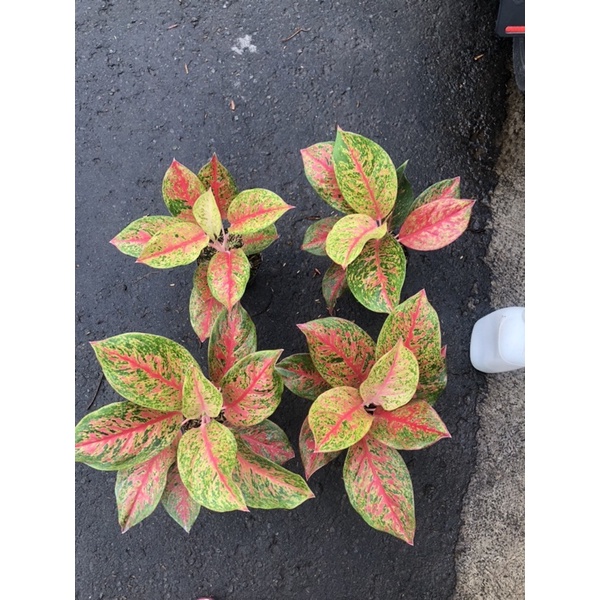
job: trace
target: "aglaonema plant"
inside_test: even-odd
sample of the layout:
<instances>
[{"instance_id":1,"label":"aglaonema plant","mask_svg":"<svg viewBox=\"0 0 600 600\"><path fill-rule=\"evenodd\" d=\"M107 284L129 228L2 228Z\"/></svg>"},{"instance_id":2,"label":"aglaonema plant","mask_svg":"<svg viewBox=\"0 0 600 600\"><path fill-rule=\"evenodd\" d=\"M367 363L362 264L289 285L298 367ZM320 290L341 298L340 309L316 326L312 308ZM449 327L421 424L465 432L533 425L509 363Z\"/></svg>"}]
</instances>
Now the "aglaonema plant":
<instances>
[{"instance_id":1,"label":"aglaonema plant","mask_svg":"<svg viewBox=\"0 0 600 600\"><path fill-rule=\"evenodd\" d=\"M460 178L447 179L434 184L415 197L405 172L408 160L396 169L388 153L376 143L362 136L338 128L335 142L318 143L301 151L306 177L313 188L324 201L342 215L330 216L313 223L306 231L302 248L316 255L327 256L334 262L323 275L322 291L331 314L338 299L347 288L359 302L374 312L389 313L398 305L406 271L406 258L402 246L413 250L428 251L439 249L456 240L467 228L474 200L460 198Z\"/></svg>"},{"instance_id":2,"label":"aglaonema plant","mask_svg":"<svg viewBox=\"0 0 600 600\"><path fill-rule=\"evenodd\" d=\"M116 236L111 241L120 251L151 267L165 269L198 262L190 298L190 317L195 331L202 342L206 340L219 314L224 310L230 310L242 298L250 277L251 265L248 257L259 254L279 237L274 223L286 212L292 208L273 192L259 188L239 192L233 178L215 156L196 174L174 159L165 175L162 184L163 198L170 216L144 216L132 222Z\"/></svg>"},{"instance_id":3,"label":"aglaonema plant","mask_svg":"<svg viewBox=\"0 0 600 600\"><path fill-rule=\"evenodd\" d=\"M107 381L124 400L107 405L85 416L76 427L76 460L96 469L117 472L115 491L119 522L123 533L150 515L161 501L169 515L188 532L198 516L201 507L220 512L252 508L271 509L277 508L292 509L314 495L300 476L281 466L295 455L283 430L268 418L279 405L284 385L275 367L282 350L257 351L256 330L250 315L237 303L217 317L209 339L207 378L193 356L182 346L164 337L141 333L128 333L91 343Z\"/></svg>"},{"instance_id":4,"label":"aglaonema plant","mask_svg":"<svg viewBox=\"0 0 600 600\"><path fill-rule=\"evenodd\" d=\"M446 385L445 349L442 345L438 316L422 291L393 308L384 324L376 342L355 323L336 317L318 319L298 326L306 337L309 353L295 354L280 361L276 368L291 392L313 402L301 429L299 443L301 456L307 479L346 450L343 477L349 499L353 507L370 526L393 535L412 545L415 531L415 515L413 489L409 472L398 450L415 450L427 447L450 434L433 406Z\"/></svg>"}]
</instances>

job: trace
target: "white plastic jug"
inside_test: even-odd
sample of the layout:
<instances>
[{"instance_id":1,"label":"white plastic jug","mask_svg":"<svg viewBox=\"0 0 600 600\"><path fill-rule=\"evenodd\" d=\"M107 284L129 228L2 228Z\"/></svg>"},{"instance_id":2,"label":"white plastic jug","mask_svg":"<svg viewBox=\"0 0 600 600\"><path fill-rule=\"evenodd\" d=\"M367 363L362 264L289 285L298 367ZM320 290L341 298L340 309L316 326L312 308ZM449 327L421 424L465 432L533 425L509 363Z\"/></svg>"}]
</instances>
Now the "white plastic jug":
<instances>
[{"instance_id":1,"label":"white plastic jug","mask_svg":"<svg viewBox=\"0 0 600 600\"><path fill-rule=\"evenodd\" d=\"M470 358L473 368L486 373L499 373L524 368L525 364L525 307L507 307L493 312L478 320L475 324L471 335Z\"/></svg>"}]
</instances>

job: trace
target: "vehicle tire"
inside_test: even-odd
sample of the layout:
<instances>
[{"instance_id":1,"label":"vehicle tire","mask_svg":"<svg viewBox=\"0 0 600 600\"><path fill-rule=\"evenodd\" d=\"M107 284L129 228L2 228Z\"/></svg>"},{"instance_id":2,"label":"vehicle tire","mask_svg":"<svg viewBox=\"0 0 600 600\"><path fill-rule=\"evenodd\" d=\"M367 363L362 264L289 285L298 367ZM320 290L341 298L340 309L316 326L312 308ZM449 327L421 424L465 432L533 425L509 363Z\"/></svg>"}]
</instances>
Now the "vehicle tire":
<instances>
[{"instance_id":1,"label":"vehicle tire","mask_svg":"<svg viewBox=\"0 0 600 600\"><path fill-rule=\"evenodd\" d=\"M521 92L525 92L525 36L513 37L513 67L515 79L518 88Z\"/></svg>"}]
</instances>

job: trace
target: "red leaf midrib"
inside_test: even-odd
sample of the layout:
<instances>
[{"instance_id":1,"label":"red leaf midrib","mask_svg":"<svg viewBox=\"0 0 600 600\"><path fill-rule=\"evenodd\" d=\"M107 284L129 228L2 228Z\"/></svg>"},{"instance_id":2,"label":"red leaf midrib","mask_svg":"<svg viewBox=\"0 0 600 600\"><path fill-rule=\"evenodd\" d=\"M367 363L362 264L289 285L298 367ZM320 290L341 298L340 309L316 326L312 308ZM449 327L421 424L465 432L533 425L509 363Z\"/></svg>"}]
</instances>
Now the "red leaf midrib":
<instances>
[{"instance_id":1,"label":"red leaf midrib","mask_svg":"<svg viewBox=\"0 0 600 600\"><path fill-rule=\"evenodd\" d=\"M327 432L318 445L319 448L322 448L323 446L338 431L344 421L348 420L358 409L362 409L362 403L359 403L340 415L332 411L326 411L332 413L336 415L337 421L333 427ZM315 450L317 447L316 440L315 442Z\"/></svg>"}]
</instances>

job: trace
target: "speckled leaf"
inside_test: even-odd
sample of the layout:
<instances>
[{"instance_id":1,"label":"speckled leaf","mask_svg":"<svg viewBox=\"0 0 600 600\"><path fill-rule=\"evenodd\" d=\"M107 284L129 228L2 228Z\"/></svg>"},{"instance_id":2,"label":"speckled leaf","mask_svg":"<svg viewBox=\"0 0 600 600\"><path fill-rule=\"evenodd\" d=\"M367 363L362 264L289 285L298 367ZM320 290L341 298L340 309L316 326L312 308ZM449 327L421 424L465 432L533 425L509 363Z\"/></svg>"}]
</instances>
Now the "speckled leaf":
<instances>
[{"instance_id":1,"label":"speckled leaf","mask_svg":"<svg viewBox=\"0 0 600 600\"><path fill-rule=\"evenodd\" d=\"M118 250L127 255L135 257L139 257L145 246L155 234L174 222L176 218L167 216L146 216L132 222L116 236L110 241Z\"/></svg>"},{"instance_id":2,"label":"speckled leaf","mask_svg":"<svg viewBox=\"0 0 600 600\"><path fill-rule=\"evenodd\" d=\"M390 230L397 230L402 224L412 209L415 201L413 189L405 173L406 168L408 161L405 161L397 170L398 187L396 201L391 215L390 224Z\"/></svg>"},{"instance_id":3,"label":"speckled leaf","mask_svg":"<svg viewBox=\"0 0 600 600\"><path fill-rule=\"evenodd\" d=\"M193 214L196 221L203 231L208 235L210 239L214 240L218 239L222 232L223 227L220 212L211 189L200 195L193 208Z\"/></svg>"},{"instance_id":4,"label":"speckled leaf","mask_svg":"<svg viewBox=\"0 0 600 600\"><path fill-rule=\"evenodd\" d=\"M212 420L196 428L190 429L182 437L178 447L177 464L181 479L195 501L208 509L218 512L237 510L247 511L246 504L238 484L233 480L232 474L237 463L237 445L233 433L221 423Z\"/></svg>"},{"instance_id":5,"label":"speckled leaf","mask_svg":"<svg viewBox=\"0 0 600 600\"><path fill-rule=\"evenodd\" d=\"M457 239L467 229L474 201L470 200L443 198L431 202L412 211L402 226L398 235L398 240L404 245L414 250L427 251L439 249L446 246Z\"/></svg>"},{"instance_id":6,"label":"speckled leaf","mask_svg":"<svg viewBox=\"0 0 600 600\"><path fill-rule=\"evenodd\" d=\"M275 193L265 189L257 188L243 191L232 200L229 208L227 218L230 223L229 232L243 235L260 231L274 223L286 212L294 207L286 203Z\"/></svg>"},{"instance_id":7,"label":"speckled leaf","mask_svg":"<svg viewBox=\"0 0 600 600\"><path fill-rule=\"evenodd\" d=\"M256 351L257 347L257 338L255 326L246 310L239 303L234 305L230 312L224 311L216 321L209 340L208 355L208 365L210 378L216 385L220 385L222 378L237 361Z\"/></svg>"},{"instance_id":8,"label":"speckled leaf","mask_svg":"<svg viewBox=\"0 0 600 600\"><path fill-rule=\"evenodd\" d=\"M198 336L201 342L204 342L210 335L216 321L220 314L227 312L225 308L213 295L208 285L207 277L208 265L208 261L203 261L198 266L194 274L192 291L190 296L189 309L190 322L195 332Z\"/></svg>"},{"instance_id":9,"label":"speckled leaf","mask_svg":"<svg viewBox=\"0 0 600 600\"><path fill-rule=\"evenodd\" d=\"M228 208L231 201L237 194L237 188L233 179L229 172L220 162L214 153L210 161L200 169L198 176L199 179L206 189L211 189L218 207L219 207L220 213L222 219L226 218Z\"/></svg>"},{"instance_id":10,"label":"speckled leaf","mask_svg":"<svg viewBox=\"0 0 600 600\"><path fill-rule=\"evenodd\" d=\"M349 214L355 212L349 204L345 201L337 183L334 171L333 162L333 154L334 142L318 143L308 148L301 150L305 174L310 184L320 197L333 208L343 213Z\"/></svg>"},{"instance_id":11,"label":"speckled leaf","mask_svg":"<svg viewBox=\"0 0 600 600\"><path fill-rule=\"evenodd\" d=\"M244 293L250 276L250 264L247 257L241 249L234 249L223 252L218 252L211 258L208 266L207 275L208 285L214 297L230 311L236 303L240 300Z\"/></svg>"},{"instance_id":12,"label":"speckled leaf","mask_svg":"<svg viewBox=\"0 0 600 600\"><path fill-rule=\"evenodd\" d=\"M176 220L163 228L150 239L139 256L136 262L145 264L154 268L166 269L189 264L195 261L203 249L208 245L209 239L207 234L195 223L184 221Z\"/></svg>"},{"instance_id":13,"label":"speckled leaf","mask_svg":"<svg viewBox=\"0 0 600 600\"><path fill-rule=\"evenodd\" d=\"M370 240L382 238L387 232L387 225L385 224L378 226L375 220L366 215L358 214L353 215L348 215L342 218L334 224L326 240L326 253L334 262L340 265L345 269L361 252L366 243Z\"/></svg>"},{"instance_id":14,"label":"speckled leaf","mask_svg":"<svg viewBox=\"0 0 600 600\"><path fill-rule=\"evenodd\" d=\"M165 411L181 409L181 396L184 374L191 365L196 364L194 358L184 347L169 339L156 335L140 333L127 333L91 343L107 381L120 395L130 401L146 407Z\"/></svg>"},{"instance_id":15,"label":"speckled leaf","mask_svg":"<svg viewBox=\"0 0 600 600\"><path fill-rule=\"evenodd\" d=\"M333 226L337 222L342 218L338 216L330 216L315 222L308 227L305 233L301 249L318 256L323 256L327 255L325 247L327 237Z\"/></svg>"},{"instance_id":16,"label":"speckled leaf","mask_svg":"<svg viewBox=\"0 0 600 600\"><path fill-rule=\"evenodd\" d=\"M386 532L412 545L415 531L414 496L410 475L402 458L396 450L367 435L348 450L343 471L343 478L350 502L362 518L374 529Z\"/></svg>"},{"instance_id":17,"label":"speckled leaf","mask_svg":"<svg viewBox=\"0 0 600 600\"><path fill-rule=\"evenodd\" d=\"M85 416L76 427L75 432L76 462L83 462L98 470L118 470L134 466L147 460L171 444L177 436L183 418L180 412L165 412L149 409L130 402L117 402L103 407Z\"/></svg>"},{"instance_id":18,"label":"speckled leaf","mask_svg":"<svg viewBox=\"0 0 600 600\"><path fill-rule=\"evenodd\" d=\"M392 411L387 411L379 406L374 413L374 421L370 431L371 435L388 446L402 450L418 450L429 446L441 439L451 437L445 425L437 413L428 402L421 400L414 400Z\"/></svg>"},{"instance_id":19,"label":"speckled leaf","mask_svg":"<svg viewBox=\"0 0 600 600\"><path fill-rule=\"evenodd\" d=\"M460 177L456 177L454 178L440 181L430 186L420 194L415 200L411 210L413 210L430 202L442 198L460 198Z\"/></svg>"},{"instance_id":20,"label":"speckled leaf","mask_svg":"<svg viewBox=\"0 0 600 600\"><path fill-rule=\"evenodd\" d=\"M338 300L348 288L346 276L346 271L339 265L335 263L332 263L323 276L322 285L322 292L328 309L331 315Z\"/></svg>"},{"instance_id":21,"label":"speckled leaf","mask_svg":"<svg viewBox=\"0 0 600 600\"><path fill-rule=\"evenodd\" d=\"M223 404L223 400L221 392L205 377L198 365L193 365L186 374L183 385L182 406L182 413L188 419L197 419L204 415L215 418L219 415Z\"/></svg>"},{"instance_id":22,"label":"speckled leaf","mask_svg":"<svg viewBox=\"0 0 600 600\"><path fill-rule=\"evenodd\" d=\"M315 452L315 441L308 420L306 416L302 426L299 438L299 447L301 458L305 472L305 476L307 480L318 470L339 456L342 451L328 452Z\"/></svg>"},{"instance_id":23,"label":"speckled leaf","mask_svg":"<svg viewBox=\"0 0 600 600\"><path fill-rule=\"evenodd\" d=\"M278 464L283 464L295 456L294 451L284 431L272 421L267 419L250 427L231 427L237 439L240 439L249 446L254 453L262 456Z\"/></svg>"},{"instance_id":24,"label":"speckled leaf","mask_svg":"<svg viewBox=\"0 0 600 600\"><path fill-rule=\"evenodd\" d=\"M390 234L386 234L383 238L367 242L361 253L348 267L346 271L348 286L356 299L364 306L373 312L389 313L398 305L406 271L406 260L404 252L400 245Z\"/></svg>"},{"instance_id":25,"label":"speckled leaf","mask_svg":"<svg viewBox=\"0 0 600 600\"><path fill-rule=\"evenodd\" d=\"M293 509L314 496L304 480L298 475L267 459L255 453L245 444L242 442L238 444L238 464L234 474L234 478L240 487L248 507L263 509Z\"/></svg>"},{"instance_id":26,"label":"speckled leaf","mask_svg":"<svg viewBox=\"0 0 600 600\"><path fill-rule=\"evenodd\" d=\"M338 127L333 154L334 171L340 189L347 203L358 213L369 216L379 221L383 220L391 211L395 204L397 192L397 177L395 168L391 159L382 147L370 140L360 135L344 131Z\"/></svg>"},{"instance_id":27,"label":"speckled leaf","mask_svg":"<svg viewBox=\"0 0 600 600\"><path fill-rule=\"evenodd\" d=\"M275 226L273 224L256 232L242 235L242 249L246 255L257 254L263 251L279 238L279 235Z\"/></svg>"},{"instance_id":28,"label":"speckled leaf","mask_svg":"<svg viewBox=\"0 0 600 600\"><path fill-rule=\"evenodd\" d=\"M192 212L193 205L201 194L206 190L196 175L186 167L174 159L163 178L162 187L163 199L171 215L187 221L194 222L194 218Z\"/></svg>"},{"instance_id":29,"label":"speckled leaf","mask_svg":"<svg viewBox=\"0 0 600 600\"><path fill-rule=\"evenodd\" d=\"M178 471L177 464L173 464L168 472L166 485L161 500L161 502L167 513L188 533L199 515L201 505L194 500L185 486Z\"/></svg>"},{"instance_id":30,"label":"speckled leaf","mask_svg":"<svg viewBox=\"0 0 600 600\"><path fill-rule=\"evenodd\" d=\"M118 520L122 533L124 533L150 515L159 503L165 487L169 468L176 459L176 445L171 445L158 453L148 460L136 466L117 471L115 493L118 512Z\"/></svg>"},{"instance_id":31,"label":"speckled leaf","mask_svg":"<svg viewBox=\"0 0 600 600\"><path fill-rule=\"evenodd\" d=\"M294 394L302 398L310 400L314 400L322 393L331 387L322 377L314 365L309 353L293 354L283 359L276 365L276 369L283 379L285 386Z\"/></svg>"},{"instance_id":32,"label":"speckled leaf","mask_svg":"<svg viewBox=\"0 0 600 600\"><path fill-rule=\"evenodd\" d=\"M416 390L419 379L419 369L417 360L413 353L400 340L390 351L379 358L371 370L368 377L360 386L360 393L366 405L371 404L380 405L386 410L393 410L409 402Z\"/></svg>"},{"instance_id":33,"label":"speckled leaf","mask_svg":"<svg viewBox=\"0 0 600 600\"><path fill-rule=\"evenodd\" d=\"M298 325L299 329L303 332L307 339L310 355L315 366L323 378L332 386L352 386L358 388L367 376L375 361L375 344L368 334L358 326L350 321L335 317L328 317Z\"/></svg>"},{"instance_id":34,"label":"speckled leaf","mask_svg":"<svg viewBox=\"0 0 600 600\"><path fill-rule=\"evenodd\" d=\"M275 365L283 350L268 350L253 353L240 360L227 372L222 381L222 391L225 405L224 409L226 418L233 426L251 426L259 423L270 416L280 403L283 390L283 381L275 369Z\"/></svg>"}]
</instances>

